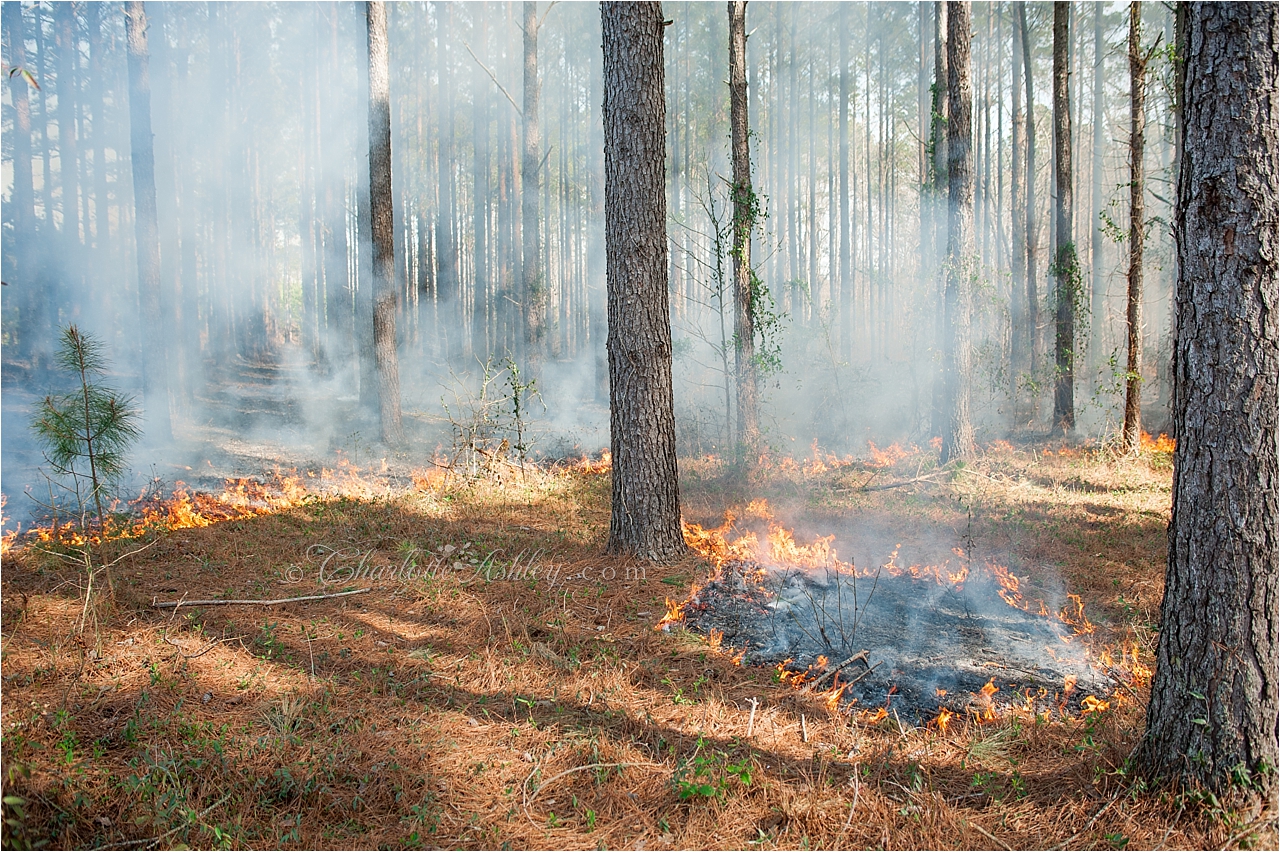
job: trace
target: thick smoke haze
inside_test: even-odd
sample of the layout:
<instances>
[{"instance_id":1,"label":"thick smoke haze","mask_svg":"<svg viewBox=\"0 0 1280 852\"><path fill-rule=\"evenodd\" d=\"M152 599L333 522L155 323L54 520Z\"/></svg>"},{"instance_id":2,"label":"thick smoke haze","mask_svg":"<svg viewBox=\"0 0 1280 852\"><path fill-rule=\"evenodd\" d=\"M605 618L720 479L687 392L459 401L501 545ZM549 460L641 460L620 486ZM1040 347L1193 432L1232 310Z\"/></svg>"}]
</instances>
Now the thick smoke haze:
<instances>
[{"instance_id":1,"label":"thick smoke haze","mask_svg":"<svg viewBox=\"0 0 1280 852\"><path fill-rule=\"evenodd\" d=\"M115 364L110 380L141 400L145 353L161 350L167 400L149 400L131 488L155 476L169 482L348 458L358 464L453 455L467 427L491 444L513 436L512 387L519 387L533 456L594 453L609 443L605 332L600 14L597 3L538 4L536 48L540 160L535 188L522 164L527 44L522 3L388 3L398 351L407 447L380 446L373 369L365 4L345 3L146 3L161 267L160 322L147 321L138 281L124 3L4 3L3 202L3 485L9 517L24 518L23 492L44 487L29 421L40 398L66 386L52 364L59 328L73 323L101 339ZM779 454L864 453L868 442L926 445L938 432L934 411L946 199L932 168L935 3L753 3L747 9L752 178L765 213L752 244L765 299L759 341L764 441ZM734 453L727 20L723 3L665 3L670 281L678 436L683 455ZM1012 206L1013 14L1010 4L975 4L973 44L976 272L973 325L973 415L980 440L1047 433L1052 402L1050 3L1026 6L1035 98L1038 295L1042 361L1009 372L1015 313ZM1083 268L1075 387L1082 435L1113 435L1123 404L1126 245L1128 101L1124 6L1078 4L1071 35L1076 241ZM1147 365L1168 362L1172 132L1167 66L1155 60L1148 102ZM539 274L526 285L522 201L537 192ZM1167 367L1145 375L1146 423L1165 421ZM1148 28L1171 42L1172 17L1163 5L1147 4ZM173 436L157 434L155 405L168 403Z\"/></svg>"}]
</instances>

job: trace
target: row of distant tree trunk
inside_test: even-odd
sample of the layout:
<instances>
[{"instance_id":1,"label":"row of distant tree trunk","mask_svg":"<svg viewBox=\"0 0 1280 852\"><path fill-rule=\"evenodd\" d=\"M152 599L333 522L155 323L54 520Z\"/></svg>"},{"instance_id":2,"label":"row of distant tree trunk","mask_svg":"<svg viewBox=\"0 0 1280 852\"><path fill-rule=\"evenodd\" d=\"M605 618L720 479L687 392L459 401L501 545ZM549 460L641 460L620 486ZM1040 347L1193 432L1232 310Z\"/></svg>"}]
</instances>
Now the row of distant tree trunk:
<instances>
[{"instance_id":1,"label":"row of distant tree trunk","mask_svg":"<svg viewBox=\"0 0 1280 852\"><path fill-rule=\"evenodd\" d=\"M198 360L227 350L253 360L295 336L326 370L357 363L366 403L373 392L371 258L364 134L349 116L362 112L366 65L351 45L364 43L364 22L347 8L321 5L279 9L195 4L153 9L151 38L156 171L164 307L174 329L169 368L176 403L198 390ZM597 106L602 88L594 25L567 7L445 3L391 9L388 24L391 56L411 43L428 49L390 69L399 337L414 352L437 358L508 352L528 360L603 355L603 166ZM931 165L929 59L930 26L944 19L937 3L907 7L764 4L743 61L753 81L755 188L765 214L754 239L758 275L797 328L830 321L844 363L898 358L899 329L920 324L913 293L935 250L946 247L929 204L916 199L947 183ZM77 301L118 315L141 300L132 280L85 286L109 255L117 269L133 268L132 246L110 237L132 232L134 213L120 106L116 6L6 6L6 30L24 29L25 64L43 87L29 92L26 135L19 121L12 143L15 165L27 140L34 188L14 187L16 235L42 233L31 256L71 243L29 314ZM1049 39L1022 36L1026 7L997 4L975 16L974 248L992 280L1014 267L1009 332L986 311L982 334L1005 338L1011 384L1024 387L1018 419L1033 407L1025 379L1042 367L1052 300L1045 291L1050 188L1043 162L1022 166L1021 215L1004 175L1044 135L1022 95ZM694 193L728 148L707 97L723 88L725 16L692 6L678 8L664 64L671 78L666 191L673 221L669 276L676 315L697 310L706 297L689 256L706 249ZM1089 169L1074 169L1073 184L1088 186L1090 216L1075 216L1074 231L1092 272L1091 364L1102 356L1104 244L1095 225L1103 197L1102 11L1093 10L1093 48L1076 32L1073 65L1082 81L1093 57L1093 136ZM257 34L271 15L275 42L315 44L294 76L278 73ZM538 42L550 14L558 21L551 50L566 60L538 73ZM266 119L283 111L299 117L286 133L295 155L286 163L276 151L282 131ZM1011 140L1004 118L1013 92L1014 138L1023 112L1023 141ZM20 343L55 324L20 322ZM177 120L191 115L212 116L208 133ZM558 96L540 110L536 80ZM196 88L190 76L208 69L208 86ZM1084 97L1074 98L1075 115L1088 115ZM57 49L61 33L78 49ZM523 30L517 44L501 33ZM15 103L31 87L14 86Z\"/></svg>"}]
</instances>

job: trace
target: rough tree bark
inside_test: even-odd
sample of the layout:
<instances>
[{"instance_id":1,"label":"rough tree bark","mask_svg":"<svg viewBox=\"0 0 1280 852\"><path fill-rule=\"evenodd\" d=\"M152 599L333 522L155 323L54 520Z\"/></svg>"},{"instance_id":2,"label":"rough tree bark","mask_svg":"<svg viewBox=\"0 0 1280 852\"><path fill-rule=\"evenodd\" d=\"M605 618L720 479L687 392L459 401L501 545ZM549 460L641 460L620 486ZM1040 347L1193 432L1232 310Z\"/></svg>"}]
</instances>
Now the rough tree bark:
<instances>
[{"instance_id":1,"label":"rough tree bark","mask_svg":"<svg viewBox=\"0 0 1280 852\"><path fill-rule=\"evenodd\" d=\"M941 451L942 462L973 455L974 435L969 413L971 352L970 338L971 278L974 273L973 242L973 202L974 184L971 163L972 124L971 39L971 5L968 1L947 3L948 48L948 97L949 115L947 125L948 171L948 266L943 296L944 326L943 379L946 422Z\"/></svg>"},{"instance_id":2,"label":"rough tree bark","mask_svg":"<svg viewBox=\"0 0 1280 852\"><path fill-rule=\"evenodd\" d=\"M132 0L126 4L126 32L129 93L131 159L135 207L135 234L143 328L161 329L165 318L162 312L160 254L150 101L149 61L146 14L141 0ZM142 350L143 397L149 438L165 442L172 439L164 345L143 345Z\"/></svg>"},{"instance_id":3,"label":"rough tree bark","mask_svg":"<svg viewBox=\"0 0 1280 852\"><path fill-rule=\"evenodd\" d=\"M1145 209L1144 205L1145 177L1143 158L1145 146L1145 92L1146 58L1141 49L1141 4L1135 0L1130 5L1128 56L1131 90L1131 130L1129 144L1130 166L1130 213L1127 303L1127 350L1124 416L1122 434L1123 445L1130 452L1137 451L1140 442L1141 332L1142 270L1145 235Z\"/></svg>"},{"instance_id":4,"label":"rough tree bark","mask_svg":"<svg viewBox=\"0 0 1280 852\"><path fill-rule=\"evenodd\" d=\"M1053 101L1055 184L1055 238L1053 270L1056 282L1054 415L1053 431L1062 435L1071 432L1075 426L1074 397L1075 325L1076 302L1080 286L1079 263L1073 236L1073 201L1069 55L1071 3L1055 3L1053 9Z\"/></svg>"},{"instance_id":5,"label":"rough tree bark","mask_svg":"<svg viewBox=\"0 0 1280 852\"><path fill-rule=\"evenodd\" d=\"M665 167L665 112L662 9L660 3L601 3L604 83L605 219L612 470L612 507L608 550L662 562L678 558L685 552L680 519L671 370L672 344L668 302Z\"/></svg>"},{"instance_id":6,"label":"rough tree bark","mask_svg":"<svg viewBox=\"0 0 1280 852\"><path fill-rule=\"evenodd\" d=\"M539 154L540 140L538 68L537 60L539 23L536 2L527 0L523 4L523 142L521 163L522 247L522 295L526 372L533 377L538 377L545 334L546 283L542 275L539 205L541 183Z\"/></svg>"},{"instance_id":7,"label":"rough tree bark","mask_svg":"<svg viewBox=\"0 0 1280 852\"><path fill-rule=\"evenodd\" d=\"M755 357L755 294L752 281L751 236L757 212L750 171L748 104L745 61L746 55L745 0L732 0L728 4L729 26L729 74L733 184L733 239L732 246L735 311L734 315L737 422L738 443L749 458L759 438L758 415L758 387Z\"/></svg>"},{"instance_id":8,"label":"rough tree bark","mask_svg":"<svg viewBox=\"0 0 1280 852\"><path fill-rule=\"evenodd\" d=\"M1277 650L1278 543L1277 396L1278 347L1277 226L1277 60L1277 6L1261 3L1187 3L1183 89L1182 156L1174 230L1178 263L1174 357L1174 417L1175 439L1173 505L1157 662L1140 759L1149 773L1175 775L1218 792L1273 799L1280 718L1276 673L1280 660Z\"/></svg>"},{"instance_id":9,"label":"rough tree bark","mask_svg":"<svg viewBox=\"0 0 1280 852\"><path fill-rule=\"evenodd\" d=\"M398 296L395 275L389 84L386 5L380 0L366 3L368 39L370 211L371 215L373 290L373 342L377 381L381 436L383 442L393 446L403 443L396 337L396 319Z\"/></svg>"}]
</instances>

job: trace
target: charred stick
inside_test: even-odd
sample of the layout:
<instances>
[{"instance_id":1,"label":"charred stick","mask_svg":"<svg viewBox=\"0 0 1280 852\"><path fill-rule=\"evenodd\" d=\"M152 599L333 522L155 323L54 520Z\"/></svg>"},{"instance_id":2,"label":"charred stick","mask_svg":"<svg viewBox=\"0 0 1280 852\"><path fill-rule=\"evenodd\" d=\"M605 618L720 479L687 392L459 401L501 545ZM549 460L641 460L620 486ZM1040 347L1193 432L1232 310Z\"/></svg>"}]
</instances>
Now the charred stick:
<instances>
[{"instance_id":1,"label":"charred stick","mask_svg":"<svg viewBox=\"0 0 1280 852\"><path fill-rule=\"evenodd\" d=\"M841 670L852 663L860 660L867 665L867 657L868 651L863 650L851 656L838 664L829 670L820 677L809 684L808 689L815 690L837 674Z\"/></svg>"},{"instance_id":2,"label":"charred stick","mask_svg":"<svg viewBox=\"0 0 1280 852\"><path fill-rule=\"evenodd\" d=\"M882 662L878 662L870 667L865 671L843 685L846 687L851 686L859 682L864 679L880 666Z\"/></svg>"}]
</instances>

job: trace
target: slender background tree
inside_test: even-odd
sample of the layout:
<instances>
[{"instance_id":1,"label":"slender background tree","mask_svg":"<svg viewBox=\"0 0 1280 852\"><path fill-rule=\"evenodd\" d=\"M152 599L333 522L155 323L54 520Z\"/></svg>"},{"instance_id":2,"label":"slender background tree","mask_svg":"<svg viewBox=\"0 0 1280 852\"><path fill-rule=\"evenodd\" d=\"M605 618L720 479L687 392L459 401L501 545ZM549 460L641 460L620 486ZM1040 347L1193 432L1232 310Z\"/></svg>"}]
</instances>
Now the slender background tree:
<instances>
[{"instance_id":1,"label":"slender background tree","mask_svg":"<svg viewBox=\"0 0 1280 852\"><path fill-rule=\"evenodd\" d=\"M374 288L373 299L373 341L376 360L381 437L386 444L395 445L403 443L404 432L402 425L396 331L398 296L395 280L394 232L388 63L387 16L385 3L372 0L366 4L368 31L369 105L369 175Z\"/></svg>"}]
</instances>

